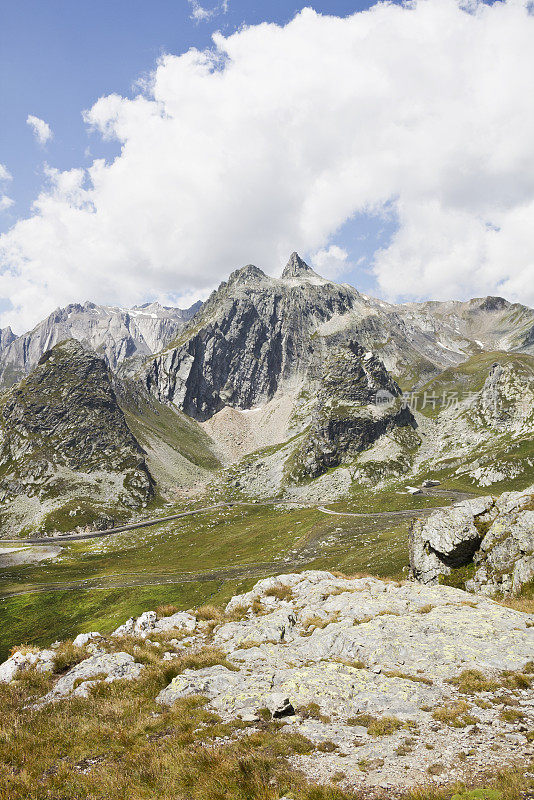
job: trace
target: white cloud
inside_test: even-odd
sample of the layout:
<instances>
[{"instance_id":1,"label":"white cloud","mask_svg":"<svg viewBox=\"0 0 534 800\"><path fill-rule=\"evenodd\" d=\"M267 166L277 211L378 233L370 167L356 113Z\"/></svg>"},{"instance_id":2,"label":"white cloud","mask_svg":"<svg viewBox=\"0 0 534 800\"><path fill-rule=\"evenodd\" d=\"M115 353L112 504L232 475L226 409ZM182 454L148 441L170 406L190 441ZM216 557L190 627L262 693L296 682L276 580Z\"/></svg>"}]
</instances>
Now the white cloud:
<instances>
[{"instance_id":1,"label":"white cloud","mask_svg":"<svg viewBox=\"0 0 534 800\"><path fill-rule=\"evenodd\" d=\"M0 213L8 209L14 205L14 200L8 196L4 194L0 194ZM12 176L7 169L4 164L0 163L0 184L8 182L12 180Z\"/></svg>"},{"instance_id":2,"label":"white cloud","mask_svg":"<svg viewBox=\"0 0 534 800\"><path fill-rule=\"evenodd\" d=\"M197 22L202 22L207 21L221 13L227 13L228 9L228 0L223 0L215 6L211 8L206 8L202 6L198 0L188 0L189 4L191 7L191 18Z\"/></svg>"},{"instance_id":3,"label":"white cloud","mask_svg":"<svg viewBox=\"0 0 534 800\"><path fill-rule=\"evenodd\" d=\"M32 115L28 115L26 122L32 128L34 136L39 144L43 146L54 136L48 123L37 117Z\"/></svg>"},{"instance_id":4,"label":"white cloud","mask_svg":"<svg viewBox=\"0 0 534 800\"><path fill-rule=\"evenodd\" d=\"M351 268L346 249L342 248L337 245L331 245L327 248L321 249L311 256L311 261L315 270L324 277L332 279L336 279Z\"/></svg>"},{"instance_id":5,"label":"white cloud","mask_svg":"<svg viewBox=\"0 0 534 800\"><path fill-rule=\"evenodd\" d=\"M0 239L1 274L0 296L9 297L14 308L2 316L0 324L29 325L56 305L87 298L102 302L133 303L154 297L166 302L208 291L233 268L251 261L276 273L294 248L336 269L346 261L335 234L354 214L395 212L399 226L390 244L376 254L374 269L382 292L389 297L463 297L497 292L534 305L534 103L534 17L521 0L489 5L451 0L414 0L404 5L383 3L346 18L326 17L306 8L284 27L267 24L242 29L226 38L216 33L213 50L162 57L145 92L131 99L113 95L100 98L86 114L88 123L123 146L112 164L96 159L89 168L50 173L30 218L20 221Z\"/></svg>"},{"instance_id":6,"label":"white cloud","mask_svg":"<svg viewBox=\"0 0 534 800\"><path fill-rule=\"evenodd\" d=\"M3 182L11 181L12 180L12 176L4 164L0 163L0 183Z\"/></svg>"}]
</instances>

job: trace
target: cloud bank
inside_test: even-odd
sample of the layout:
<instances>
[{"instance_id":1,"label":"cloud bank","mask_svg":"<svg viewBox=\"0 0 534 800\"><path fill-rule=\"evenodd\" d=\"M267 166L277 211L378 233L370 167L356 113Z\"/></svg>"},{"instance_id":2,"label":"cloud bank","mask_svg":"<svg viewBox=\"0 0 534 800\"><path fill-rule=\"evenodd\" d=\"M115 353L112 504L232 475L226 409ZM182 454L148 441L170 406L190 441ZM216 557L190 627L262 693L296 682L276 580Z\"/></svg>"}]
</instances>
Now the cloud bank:
<instances>
[{"instance_id":1,"label":"cloud bank","mask_svg":"<svg viewBox=\"0 0 534 800\"><path fill-rule=\"evenodd\" d=\"M374 255L374 269L379 291L389 298L449 298L498 293L534 305L534 17L522 0L487 5L474 1L464 6L453 0L415 0L404 5L381 4L346 18L322 16L306 8L284 27L268 23L240 30L230 36L215 35L213 50L163 56L143 93L129 99L114 94L100 98L86 114L87 124L122 145L120 154L111 164L97 159L89 169L48 170L49 184L36 200L31 217L20 221L0 239L0 296L10 298L13 308L2 315L1 323L25 328L56 305L89 298L99 302L130 304L154 297L164 300L204 293L236 267L250 262L276 273L294 248L337 275L349 261L335 234L352 215L394 213L398 223L390 243Z\"/></svg>"},{"instance_id":2,"label":"cloud bank","mask_svg":"<svg viewBox=\"0 0 534 800\"><path fill-rule=\"evenodd\" d=\"M31 127L36 140L43 147L53 136L52 130L47 122L33 115L28 115L26 122Z\"/></svg>"}]
</instances>

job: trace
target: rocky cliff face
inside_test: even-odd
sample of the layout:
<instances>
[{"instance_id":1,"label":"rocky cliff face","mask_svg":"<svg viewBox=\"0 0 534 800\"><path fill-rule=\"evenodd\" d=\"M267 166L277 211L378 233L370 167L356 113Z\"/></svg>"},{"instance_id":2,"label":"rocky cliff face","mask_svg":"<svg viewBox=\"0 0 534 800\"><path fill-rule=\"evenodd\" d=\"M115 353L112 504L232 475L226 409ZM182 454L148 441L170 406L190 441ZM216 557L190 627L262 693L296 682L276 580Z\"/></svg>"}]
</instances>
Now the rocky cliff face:
<instances>
[{"instance_id":1,"label":"rocky cliff face","mask_svg":"<svg viewBox=\"0 0 534 800\"><path fill-rule=\"evenodd\" d=\"M451 576L455 571L470 564L473 576L465 582L468 589L488 594L499 592L517 592L534 577L534 486L522 492L506 493L497 498L489 496L463 502L452 508L436 511L426 521L418 520L413 524L410 536L410 564L414 576L423 583L436 583ZM465 572L459 575L465 579Z\"/></svg>"},{"instance_id":2,"label":"rocky cliff face","mask_svg":"<svg viewBox=\"0 0 534 800\"><path fill-rule=\"evenodd\" d=\"M312 417L311 428L294 457L293 478L305 475L315 478L330 468L355 459L359 453L371 445L382 436L395 428L409 425L416 427L415 419L409 409L400 402L401 389L392 379L381 361L370 352L366 352L357 342L349 342L347 346L335 348L326 360L317 394L317 407Z\"/></svg>"},{"instance_id":3,"label":"rocky cliff face","mask_svg":"<svg viewBox=\"0 0 534 800\"><path fill-rule=\"evenodd\" d=\"M3 329L0 329L0 353L14 341L17 338L9 326Z\"/></svg>"},{"instance_id":4,"label":"rocky cliff face","mask_svg":"<svg viewBox=\"0 0 534 800\"><path fill-rule=\"evenodd\" d=\"M74 304L58 309L31 331L17 338L8 327L0 333L0 384L9 387L35 366L42 355L57 343L69 338L76 339L100 354L113 370L132 356L147 356L162 349L169 342L200 307L199 302L187 310L167 308L155 303L127 309L101 306L88 302L84 304Z\"/></svg>"},{"instance_id":5,"label":"rocky cliff face","mask_svg":"<svg viewBox=\"0 0 534 800\"><path fill-rule=\"evenodd\" d=\"M233 273L208 300L201 312L183 332L175 345L154 359L146 377L147 385L161 399L173 402L193 418L206 420L226 404L246 409L272 398L277 391L299 376L304 376L317 357L317 342L312 341L312 335L321 323L349 310L358 294L354 289L329 283L318 276L294 252L279 281L269 277L251 264Z\"/></svg>"},{"instance_id":6,"label":"rocky cliff face","mask_svg":"<svg viewBox=\"0 0 534 800\"><path fill-rule=\"evenodd\" d=\"M206 420L226 405L247 409L269 400L279 391L321 373L324 361L333 347L355 340L366 350L377 352L388 371L403 378L406 385L419 384L448 366L458 364L484 349L527 350L534 314L531 309L496 298L489 298L462 303L426 303L395 306L362 295L350 286L336 284L321 278L294 252L280 278L271 278L252 264L238 270L212 294L200 313L185 327L176 340L150 363L146 377L147 386L162 400L172 402L194 418Z\"/></svg>"},{"instance_id":7,"label":"rocky cliff face","mask_svg":"<svg viewBox=\"0 0 534 800\"><path fill-rule=\"evenodd\" d=\"M3 401L0 418L1 431L0 454L0 487L2 530L5 536L13 521L22 527L33 520L37 527L61 525L62 514L67 514L66 527L91 522L105 510L137 508L148 502L154 493L153 482L145 463L143 451L129 429L113 390L109 371L103 360L74 340L67 340L48 351L29 375L7 394Z\"/></svg>"}]
</instances>

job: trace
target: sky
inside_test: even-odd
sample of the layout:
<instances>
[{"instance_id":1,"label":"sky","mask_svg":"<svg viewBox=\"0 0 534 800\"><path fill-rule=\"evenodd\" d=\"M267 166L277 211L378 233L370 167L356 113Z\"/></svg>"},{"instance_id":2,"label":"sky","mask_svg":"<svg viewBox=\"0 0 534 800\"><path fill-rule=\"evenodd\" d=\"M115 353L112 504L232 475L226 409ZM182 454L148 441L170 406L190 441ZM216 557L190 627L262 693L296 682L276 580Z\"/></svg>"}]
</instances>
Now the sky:
<instances>
[{"instance_id":1,"label":"sky","mask_svg":"<svg viewBox=\"0 0 534 800\"><path fill-rule=\"evenodd\" d=\"M234 269L251 262L276 276L295 249L321 274L388 300L461 299L495 293L534 306L534 17L532 3L519 0L489 4L472 0L424 0L373 4L332 0L308 5L271 0L261 3L247 0L1 0L0 5L0 324L22 334L58 306L90 300L124 307L152 300L184 306L204 297Z\"/></svg>"}]
</instances>

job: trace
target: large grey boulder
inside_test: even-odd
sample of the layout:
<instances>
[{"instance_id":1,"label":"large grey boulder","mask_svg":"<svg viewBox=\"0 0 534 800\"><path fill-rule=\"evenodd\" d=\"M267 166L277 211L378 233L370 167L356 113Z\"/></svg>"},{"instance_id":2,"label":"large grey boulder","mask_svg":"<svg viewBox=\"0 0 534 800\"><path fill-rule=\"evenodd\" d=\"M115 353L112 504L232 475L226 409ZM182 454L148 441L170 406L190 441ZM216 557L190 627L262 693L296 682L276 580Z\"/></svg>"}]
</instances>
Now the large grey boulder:
<instances>
[{"instance_id":1,"label":"large grey boulder","mask_svg":"<svg viewBox=\"0 0 534 800\"><path fill-rule=\"evenodd\" d=\"M39 706L60 700L69 696L84 697L88 696L90 688L100 681L109 683L119 679L133 680L139 677L144 668L143 664L137 663L130 654L123 652L94 655L77 664L58 680L53 689L40 701Z\"/></svg>"},{"instance_id":2,"label":"large grey boulder","mask_svg":"<svg viewBox=\"0 0 534 800\"><path fill-rule=\"evenodd\" d=\"M492 497L485 497L465 501L449 509L440 509L432 514L426 519L417 519L413 522L410 533L409 552L411 569L414 576L424 583L436 582L440 575L448 575L452 568L463 566L471 561L482 540L482 533L476 522L496 505Z\"/></svg>"},{"instance_id":3,"label":"large grey boulder","mask_svg":"<svg viewBox=\"0 0 534 800\"><path fill-rule=\"evenodd\" d=\"M452 569L473 563L477 566L475 576L465 584L469 590L491 594L497 592L518 592L524 584L534 577L534 486L522 492L506 493L497 498L486 497L465 501L450 509L436 511L425 520L416 520L411 527L409 547L411 569L414 577L424 583L436 583L440 577L449 575Z\"/></svg>"}]
</instances>

